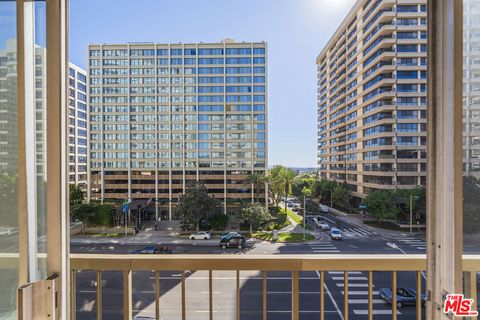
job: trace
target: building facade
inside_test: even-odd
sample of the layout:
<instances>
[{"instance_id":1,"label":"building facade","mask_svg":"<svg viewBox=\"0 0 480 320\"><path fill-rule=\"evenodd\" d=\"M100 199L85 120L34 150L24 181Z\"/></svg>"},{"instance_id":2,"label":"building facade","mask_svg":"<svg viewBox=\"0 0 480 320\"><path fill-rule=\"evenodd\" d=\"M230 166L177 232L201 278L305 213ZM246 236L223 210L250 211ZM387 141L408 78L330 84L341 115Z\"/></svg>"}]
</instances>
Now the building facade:
<instances>
[{"instance_id":1,"label":"building facade","mask_svg":"<svg viewBox=\"0 0 480 320\"><path fill-rule=\"evenodd\" d=\"M411 188L425 184L426 168L426 124L427 12L426 1L413 1L378 0L374 1L358 0L354 6L317 58L318 86L318 164L320 177L346 184L356 197L365 197L371 190L382 189Z\"/></svg>"},{"instance_id":2,"label":"building facade","mask_svg":"<svg viewBox=\"0 0 480 320\"><path fill-rule=\"evenodd\" d=\"M69 95L68 99L69 103L69 183L77 185L86 190L87 188L87 137L88 139L87 128L87 72L74 64L69 63L69 85L68 89Z\"/></svg>"},{"instance_id":3,"label":"building facade","mask_svg":"<svg viewBox=\"0 0 480 320\"><path fill-rule=\"evenodd\" d=\"M211 195L223 202L225 210L242 203L253 201L254 187L246 181L251 172L265 172L267 165L267 49L265 42L256 43L236 42L228 39L218 43L176 44L153 44L89 45L89 91L90 146L89 150L90 168L90 198L120 202L138 199L156 199L164 217L172 218L172 209L190 181L199 181L205 183ZM265 198L263 187L259 197Z\"/></svg>"},{"instance_id":4,"label":"building facade","mask_svg":"<svg viewBox=\"0 0 480 320\"><path fill-rule=\"evenodd\" d=\"M474 176L480 179L480 0L464 0L464 47L464 66L463 70L464 82L464 109L463 113L464 123L464 171L467 176Z\"/></svg>"}]
</instances>

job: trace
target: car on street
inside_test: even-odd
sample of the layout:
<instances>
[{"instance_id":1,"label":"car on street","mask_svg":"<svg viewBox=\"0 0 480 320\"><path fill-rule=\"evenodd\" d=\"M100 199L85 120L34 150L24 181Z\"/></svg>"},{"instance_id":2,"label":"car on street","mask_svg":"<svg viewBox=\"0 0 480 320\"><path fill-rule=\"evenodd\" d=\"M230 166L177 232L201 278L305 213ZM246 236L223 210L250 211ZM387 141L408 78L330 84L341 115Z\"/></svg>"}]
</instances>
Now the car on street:
<instances>
[{"instance_id":1,"label":"car on street","mask_svg":"<svg viewBox=\"0 0 480 320\"><path fill-rule=\"evenodd\" d=\"M172 254L172 250L168 247L166 246L146 246L146 247L132 251L131 254Z\"/></svg>"},{"instance_id":2,"label":"car on street","mask_svg":"<svg viewBox=\"0 0 480 320\"><path fill-rule=\"evenodd\" d=\"M292 203L290 207L293 211L298 211L300 209L300 205L297 203Z\"/></svg>"},{"instance_id":3,"label":"car on street","mask_svg":"<svg viewBox=\"0 0 480 320\"><path fill-rule=\"evenodd\" d=\"M0 227L0 236L6 237L12 235L13 233L13 229L11 228L6 227L2 227L1 229Z\"/></svg>"},{"instance_id":4,"label":"car on street","mask_svg":"<svg viewBox=\"0 0 480 320\"><path fill-rule=\"evenodd\" d=\"M222 235L221 238L221 239L228 238L234 236L242 237L240 236L243 236L238 232L233 231Z\"/></svg>"},{"instance_id":5,"label":"car on street","mask_svg":"<svg viewBox=\"0 0 480 320\"><path fill-rule=\"evenodd\" d=\"M340 230L336 228L331 228L330 231L330 236L332 240L342 240L342 234Z\"/></svg>"},{"instance_id":6,"label":"car on street","mask_svg":"<svg viewBox=\"0 0 480 320\"><path fill-rule=\"evenodd\" d=\"M189 236L189 239L192 240L208 240L212 237L211 236L210 232L204 231L201 231L194 233Z\"/></svg>"},{"instance_id":7,"label":"car on street","mask_svg":"<svg viewBox=\"0 0 480 320\"><path fill-rule=\"evenodd\" d=\"M330 227L328 223L324 221L320 220L317 219L316 226L323 230L330 230Z\"/></svg>"},{"instance_id":8,"label":"car on street","mask_svg":"<svg viewBox=\"0 0 480 320\"><path fill-rule=\"evenodd\" d=\"M406 305L416 305L416 301L417 295L415 289L401 287L397 289L396 302L397 308L400 308ZM382 299L389 303L392 303L392 292L391 288L379 288L379 294ZM426 300L426 295L422 292L421 297L422 304L424 304Z\"/></svg>"},{"instance_id":9,"label":"car on street","mask_svg":"<svg viewBox=\"0 0 480 320\"><path fill-rule=\"evenodd\" d=\"M246 241L245 237L241 236L233 235L232 236L224 237L220 240L220 247L223 249L231 248L235 248L242 249L246 242Z\"/></svg>"}]
</instances>

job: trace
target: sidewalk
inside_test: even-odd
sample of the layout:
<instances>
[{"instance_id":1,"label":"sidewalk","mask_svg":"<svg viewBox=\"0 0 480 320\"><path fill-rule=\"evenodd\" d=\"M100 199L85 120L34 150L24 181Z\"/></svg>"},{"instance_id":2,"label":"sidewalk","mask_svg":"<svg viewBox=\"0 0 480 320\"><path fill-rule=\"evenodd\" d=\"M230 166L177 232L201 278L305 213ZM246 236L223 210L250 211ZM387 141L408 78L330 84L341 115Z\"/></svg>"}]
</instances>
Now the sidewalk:
<instances>
[{"instance_id":1,"label":"sidewalk","mask_svg":"<svg viewBox=\"0 0 480 320\"><path fill-rule=\"evenodd\" d=\"M316 240L319 236L319 234L313 232L307 229L306 231L303 227L303 226L300 225L290 217L288 215L287 217L291 224L279 230L279 232L286 233L297 233L302 234L304 233L304 229L306 232L306 233L311 234Z\"/></svg>"}]
</instances>

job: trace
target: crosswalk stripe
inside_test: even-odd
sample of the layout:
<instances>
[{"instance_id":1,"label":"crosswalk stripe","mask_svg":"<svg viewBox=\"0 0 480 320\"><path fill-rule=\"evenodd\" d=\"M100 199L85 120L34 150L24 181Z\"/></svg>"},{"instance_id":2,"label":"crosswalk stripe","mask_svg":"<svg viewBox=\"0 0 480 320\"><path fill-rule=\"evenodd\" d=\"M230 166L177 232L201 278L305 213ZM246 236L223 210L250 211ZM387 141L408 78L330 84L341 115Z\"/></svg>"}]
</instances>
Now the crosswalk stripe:
<instances>
[{"instance_id":1,"label":"crosswalk stripe","mask_svg":"<svg viewBox=\"0 0 480 320\"><path fill-rule=\"evenodd\" d=\"M349 296L352 295L368 295L368 291L351 291L349 290L348 294ZM379 293L379 291L372 291L372 295L378 295ZM342 295L346 294L344 292L344 291L341 291Z\"/></svg>"},{"instance_id":2,"label":"crosswalk stripe","mask_svg":"<svg viewBox=\"0 0 480 320\"><path fill-rule=\"evenodd\" d=\"M392 313L392 311L390 310L373 310L372 314L375 315L391 315ZM354 314L359 315L368 315L369 313L369 311L367 310L353 310ZM402 314L398 311L397 310L397 315L401 315Z\"/></svg>"},{"instance_id":3,"label":"crosswalk stripe","mask_svg":"<svg viewBox=\"0 0 480 320\"><path fill-rule=\"evenodd\" d=\"M342 271L328 271L328 274L332 275L339 274L343 275L345 273ZM356 271L349 271L348 273L349 275L362 274L362 272Z\"/></svg>"},{"instance_id":4,"label":"crosswalk stripe","mask_svg":"<svg viewBox=\"0 0 480 320\"><path fill-rule=\"evenodd\" d=\"M335 248L335 246L333 245L310 245L310 248L333 248L331 247Z\"/></svg>"},{"instance_id":5,"label":"crosswalk stripe","mask_svg":"<svg viewBox=\"0 0 480 320\"><path fill-rule=\"evenodd\" d=\"M368 280L367 277L356 277L354 276L350 277L349 275L348 279L349 281L352 280ZM340 276L336 277L332 277L333 280L342 280L343 282L344 278L343 276Z\"/></svg>"},{"instance_id":6,"label":"crosswalk stripe","mask_svg":"<svg viewBox=\"0 0 480 320\"><path fill-rule=\"evenodd\" d=\"M349 299L348 302L350 304L366 304L368 303L368 299ZM383 304L387 302L382 299L372 299L372 303L375 304Z\"/></svg>"},{"instance_id":7,"label":"crosswalk stripe","mask_svg":"<svg viewBox=\"0 0 480 320\"><path fill-rule=\"evenodd\" d=\"M352 287L368 287L368 283L348 283L348 287L350 288L350 287L354 288ZM337 283L336 286L339 287L344 287L344 283Z\"/></svg>"},{"instance_id":8,"label":"crosswalk stripe","mask_svg":"<svg viewBox=\"0 0 480 320\"><path fill-rule=\"evenodd\" d=\"M338 250L313 250L314 253L340 253L340 251Z\"/></svg>"}]
</instances>

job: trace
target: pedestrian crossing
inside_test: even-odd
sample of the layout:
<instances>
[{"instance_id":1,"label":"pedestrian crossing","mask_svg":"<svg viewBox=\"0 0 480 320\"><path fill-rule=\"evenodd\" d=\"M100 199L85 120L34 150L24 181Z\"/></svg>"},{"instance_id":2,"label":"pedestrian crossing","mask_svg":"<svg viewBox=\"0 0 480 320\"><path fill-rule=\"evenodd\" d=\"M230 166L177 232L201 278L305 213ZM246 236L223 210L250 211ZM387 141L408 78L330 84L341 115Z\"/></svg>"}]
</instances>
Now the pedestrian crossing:
<instances>
[{"instance_id":1,"label":"pedestrian crossing","mask_svg":"<svg viewBox=\"0 0 480 320\"><path fill-rule=\"evenodd\" d=\"M321 242L309 243L308 245L310 249L313 253L321 253L325 254L332 253L338 253L341 251L330 241L326 241L328 242Z\"/></svg>"},{"instance_id":2,"label":"pedestrian crossing","mask_svg":"<svg viewBox=\"0 0 480 320\"><path fill-rule=\"evenodd\" d=\"M348 297L349 309L356 315L368 315L368 280L367 273L361 272L348 272ZM378 290L375 290L375 285L373 285L372 295L373 315L391 315L392 313L390 304L381 299ZM344 272L338 271L329 271L328 274L334 282L336 287L338 288L343 296L345 295L344 286L345 288L344 277ZM397 315L401 315L401 312L397 311Z\"/></svg>"},{"instance_id":3,"label":"pedestrian crossing","mask_svg":"<svg viewBox=\"0 0 480 320\"><path fill-rule=\"evenodd\" d=\"M342 232L344 236L351 237L365 237L373 235L377 235L379 233L372 231L370 231L360 227L353 227L351 228L345 228L341 229Z\"/></svg>"},{"instance_id":4,"label":"pedestrian crossing","mask_svg":"<svg viewBox=\"0 0 480 320\"><path fill-rule=\"evenodd\" d=\"M406 238L397 240L403 244L411 246L419 250L426 250L426 243L425 241L421 239L411 238Z\"/></svg>"}]
</instances>

